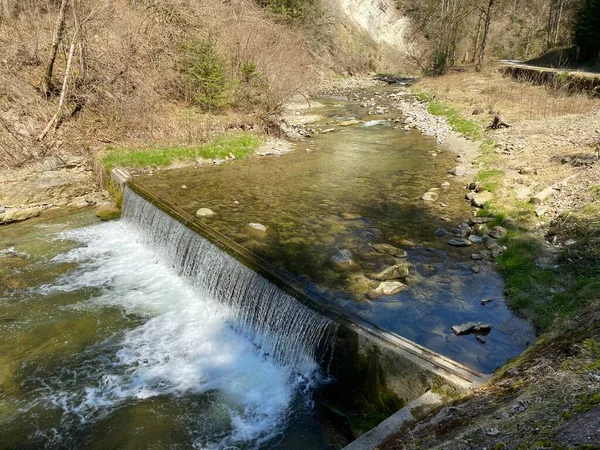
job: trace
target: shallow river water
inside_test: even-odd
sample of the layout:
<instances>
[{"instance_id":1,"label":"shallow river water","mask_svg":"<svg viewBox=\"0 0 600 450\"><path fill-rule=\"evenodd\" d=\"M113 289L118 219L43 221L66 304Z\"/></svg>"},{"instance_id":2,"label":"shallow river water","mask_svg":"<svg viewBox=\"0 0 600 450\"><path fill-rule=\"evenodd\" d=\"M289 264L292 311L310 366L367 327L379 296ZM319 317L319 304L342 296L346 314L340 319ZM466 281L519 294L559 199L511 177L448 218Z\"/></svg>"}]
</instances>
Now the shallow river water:
<instances>
[{"instance_id":1,"label":"shallow river water","mask_svg":"<svg viewBox=\"0 0 600 450\"><path fill-rule=\"evenodd\" d=\"M452 229L473 215L472 208L464 199L466 179L453 179L447 172L456 165L454 152L415 131L405 132L389 120L373 120L345 127L336 126L336 122L364 116L365 112L356 103L335 99L322 99L323 105L308 112L323 115L322 128L335 127L335 132L314 135L313 144L299 144L293 152L284 155L226 163L208 170L193 168L160 171L135 177L137 182L155 195L181 208L193 216L199 208L210 208L216 215L198 219L285 271L293 274L321 293L321 300L341 308L348 314L409 339L484 373L488 373L524 350L532 338L531 327L509 311L503 299L504 282L491 264L483 262L479 274L472 271L471 253L486 249L482 244L460 249L446 245ZM411 266L406 289L398 294L371 299L366 294L375 287L364 277L401 261L408 261ZM469 321L483 321L493 326L483 345L473 335L455 336L450 327ZM332 256L349 249L356 266L348 271L337 270L331 263ZM373 244L391 244L408 252L408 259L400 260L374 251ZM439 200L425 203L420 197L431 188L438 188ZM265 234L257 233L247 226L257 222L269 228ZM442 239L434 231L441 227L449 233ZM485 306L480 305L483 299L498 299ZM450 181L450 188L440 188L444 181Z\"/></svg>"},{"instance_id":2,"label":"shallow river water","mask_svg":"<svg viewBox=\"0 0 600 450\"><path fill-rule=\"evenodd\" d=\"M327 380L312 358L297 359L303 363L287 364L269 354L264 343L273 337L244 332L233 309L191 283L151 245L135 222L127 219L100 224L90 211L46 212L40 217L0 229L0 449L77 448L104 449L252 449L256 448L323 449L330 443L345 444L345 438L330 426L314 396ZM502 298L503 282L491 265L483 264L478 275L469 270L472 249L452 249L434 233L439 226L448 229L471 215L471 209L462 199L462 184L447 177L455 155L414 131L406 133L385 120L345 127L313 138L314 145L302 144L286 156L248 159L215 167L159 171L135 180L193 215L202 206L217 213L203 222L311 286L323 302L342 309L345 313L412 340L483 372L490 372L526 347L532 328L509 312ZM365 276L398 261L372 250L377 243L389 243L406 250L411 267L406 289L395 295L373 299L365 296ZM327 98L323 107L312 110L332 122L364 115L356 104ZM471 320L481 320L493 325L484 345L471 336L454 336L450 327ZM341 250L349 250L357 264L351 272L335 271L329 257ZM425 204L421 194L449 179L451 186L439 191L439 202ZM249 231L246 224L256 221L269 227L265 235ZM483 298L501 297L485 307L479 304Z\"/></svg>"}]
</instances>

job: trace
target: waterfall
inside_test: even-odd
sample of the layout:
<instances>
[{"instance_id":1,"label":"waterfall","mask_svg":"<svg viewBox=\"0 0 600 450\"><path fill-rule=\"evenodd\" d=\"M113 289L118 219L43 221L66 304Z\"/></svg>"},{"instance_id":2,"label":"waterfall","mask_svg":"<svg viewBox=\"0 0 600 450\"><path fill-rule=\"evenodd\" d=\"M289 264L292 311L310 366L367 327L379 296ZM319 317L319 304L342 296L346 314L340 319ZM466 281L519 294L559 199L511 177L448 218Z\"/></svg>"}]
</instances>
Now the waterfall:
<instances>
[{"instance_id":1,"label":"waterfall","mask_svg":"<svg viewBox=\"0 0 600 450\"><path fill-rule=\"evenodd\" d=\"M168 264L174 267L194 288L231 308L234 314L234 328L250 336L255 344L281 364L293 367L302 372L311 368L327 354L331 354L337 327L335 322L311 309L198 234L129 189L125 188L123 220L140 231L145 244L152 246Z\"/></svg>"}]
</instances>

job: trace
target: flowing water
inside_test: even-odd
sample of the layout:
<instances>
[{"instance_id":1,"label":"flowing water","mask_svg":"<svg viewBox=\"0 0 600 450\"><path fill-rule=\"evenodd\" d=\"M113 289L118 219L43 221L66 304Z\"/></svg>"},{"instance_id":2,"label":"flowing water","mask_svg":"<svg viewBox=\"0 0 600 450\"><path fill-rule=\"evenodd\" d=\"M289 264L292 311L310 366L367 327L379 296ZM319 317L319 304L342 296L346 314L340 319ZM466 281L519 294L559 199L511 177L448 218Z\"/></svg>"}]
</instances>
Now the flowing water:
<instances>
[{"instance_id":1,"label":"flowing water","mask_svg":"<svg viewBox=\"0 0 600 450\"><path fill-rule=\"evenodd\" d=\"M322 303L341 308L351 317L357 317L388 331L405 337L480 371L488 373L525 349L532 337L531 326L511 313L502 299L504 283L491 264L482 263L480 274L471 270L471 253L484 249L482 244L463 249L452 248L445 242L452 236L451 229L472 216L472 209L464 199L464 179L452 179L447 171L456 165L454 153L416 131L405 132L384 117L369 117L356 103L338 99L322 99L323 105L307 112L323 115L324 119L318 124L325 128L334 126L335 132L315 135L311 143L299 144L293 152L280 157L255 158L227 163L209 169L192 167L138 175L134 180L157 197L177 206L193 217L199 208L211 208L216 215L199 220L308 285L311 291L319 291ZM372 299L364 295L374 288L365 276L398 262L395 258L375 252L372 244L391 244L407 250L412 272L407 280L408 288L398 294ZM469 321L484 321L493 326L483 345L472 336L455 336L450 328ZM332 266L330 256L348 249L357 265L352 271L341 271ZM425 203L420 197L431 188L438 188L439 201ZM350 118L364 119L364 123L343 127L334 125ZM248 223L261 223L269 228L262 234L248 227ZM450 233L444 238L436 237L435 232L441 226ZM484 307L479 302L491 298L498 299ZM444 181L450 181L450 188L440 188Z\"/></svg>"},{"instance_id":2,"label":"flowing water","mask_svg":"<svg viewBox=\"0 0 600 450\"><path fill-rule=\"evenodd\" d=\"M154 448L315 448L326 448L322 420L313 406L312 393L324 380L317 360L336 328L332 322L312 312L158 210L132 196L124 220L97 224L90 213L73 213L65 217L48 215L2 230L0 261L0 448ZM285 324L266 306L275 300L286 313Z\"/></svg>"}]
</instances>

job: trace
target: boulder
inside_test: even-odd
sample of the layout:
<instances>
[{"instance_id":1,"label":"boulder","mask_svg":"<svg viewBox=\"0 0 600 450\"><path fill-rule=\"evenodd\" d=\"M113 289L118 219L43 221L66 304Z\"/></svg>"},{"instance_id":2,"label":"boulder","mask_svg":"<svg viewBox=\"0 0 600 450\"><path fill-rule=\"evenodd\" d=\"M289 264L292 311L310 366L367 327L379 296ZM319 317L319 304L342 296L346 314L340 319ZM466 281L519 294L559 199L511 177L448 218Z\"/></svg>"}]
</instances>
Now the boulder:
<instances>
[{"instance_id":1,"label":"boulder","mask_svg":"<svg viewBox=\"0 0 600 450\"><path fill-rule=\"evenodd\" d=\"M394 257L399 258L407 258L407 253L404 249L399 249L389 244L374 244L373 247L378 253L388 254Z\"/></svg>"},{"instance_id":2,"label":"boulder","mask_svg":"<svg viewBox=\"0 0 600 450\"><path fill-rule=\"evenodd\" d=\"M471 199L471 204L476 207L480 208L484 207L486 203L492 200L494 196L491 192L486 191L482 191L480 192L475 194Z\"/></svg>"},{"instance_id":3,"label":"boulder","mask_svg":"<svg viewBox=\"0 0 600 450\"><path fill-rule=\"evenodd\" d=\"M196 215L197 217L201 218L206 217L210 217L214 215L215 213L211 209L207 208L201 208L197 210Z\"/></svg>"},{"instance_id":4,"label":"boulder","mask_svg":"<svg viewBox=\"0 0 600 450\"><path fill-rule=\"evenodd\" d=\"M406 285L398 281L385 281L380 283L376 289L369 293L369 298L376 298L382 296L393 295L398 293L404 289Z\"/></svg>"},{"instance_id":5,"label":"boulder","mask_svg":"<svg viewBox=\"0 0 600 450\"><path fill-rule=\"evenodd\" d=\"M369 273L368 277L379 281L386 281L406 278L409 274L409 267L407 263L401 263L387 268L378 273L370 274Z\"/></svg>"},{"instance_id":6,"label":"boulder","mask_svg":"<svg viewBox=\"0 0 600 450\"><path fill-rule=\"evenodd\" d=\"M121 210L115 206L109 203L105 203L96 209L95 213L98 218L102 221L108 221L116 219L120 217Z\"/></svg>"},{"instance_id":7,"label":"boulder","mask_svg":"<svg viewBox=\"0 0 600 450\"><path fill-rule=\"evenodd\" d=\"M5 209L3 213L0 214L0 224L3 224L22 221L33 217L40 216L42 208L40 207L31 207L29 208L15 208Z\"/></svg>"},{"instance_id":8,"label":"boulder","mask_svg":"<svg viewBox=\"0 0 600 450\"><path fill-rule=\"evenodd\" d=\"M474 263L470 265L470 267L471 271L475 273L480 273L481 269L481 268L480 264L476 263Z\"/></svg>"},{"instance_id":9,"label":"boulder","mask_svg":"<svg viewBox=\"0 0 600 450\"><path fill-rule=\"evenodd\" d=\"M452 326L452 331L457 335L461 335L473 333L480 334L488 334L491 330L491 325L481 322L468 322L461 325L456 325Z\"/></svg>"}]
</instances>

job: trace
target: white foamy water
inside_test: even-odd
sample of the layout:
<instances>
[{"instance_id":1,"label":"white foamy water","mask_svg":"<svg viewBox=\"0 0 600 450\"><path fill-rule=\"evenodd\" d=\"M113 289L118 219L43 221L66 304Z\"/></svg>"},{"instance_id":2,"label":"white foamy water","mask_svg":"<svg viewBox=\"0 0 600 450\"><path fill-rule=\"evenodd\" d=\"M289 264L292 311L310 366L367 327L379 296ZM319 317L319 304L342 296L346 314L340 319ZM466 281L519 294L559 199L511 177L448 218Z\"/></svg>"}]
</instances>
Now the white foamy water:
<instances>
[{"instance_id":1,"label":"white foamy water","mask_svg":"<svg viewBox=\"0 0 600 450\"><path fill-rule=\"evenodd\" d=\"M242 444L246 447L258 446L282 431L294 396L313 382L317 365L303 366L300 374L297 367L285 367L262 352L253 339L238 332L232 310L227 306L202 294L177 275L176 271L162 263L152 249L141 243L141 237L135 229L121 222L110 222L61 234L61 238L78 241L81 246L55 258L55 262L76 262L79 268L62 277L57 283L40 287L41 292L72 291L87 288L97 288L100 294L73 307L97 310L109 307L116 307L147 319L141 326L119 334L108 342L97 345L105 348L83 363L50 381L46 401L63 410L64 422L71 423L73 417L82 422L97 420L131 400L163 396L177 397L217 392L221 409L227 411L230 423L225 434L221 429L217 436L204 436L197 430L191 430L196 448L228 448Z\"/></svg>"}]
</instances>

